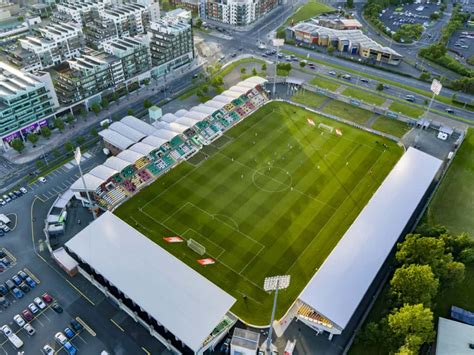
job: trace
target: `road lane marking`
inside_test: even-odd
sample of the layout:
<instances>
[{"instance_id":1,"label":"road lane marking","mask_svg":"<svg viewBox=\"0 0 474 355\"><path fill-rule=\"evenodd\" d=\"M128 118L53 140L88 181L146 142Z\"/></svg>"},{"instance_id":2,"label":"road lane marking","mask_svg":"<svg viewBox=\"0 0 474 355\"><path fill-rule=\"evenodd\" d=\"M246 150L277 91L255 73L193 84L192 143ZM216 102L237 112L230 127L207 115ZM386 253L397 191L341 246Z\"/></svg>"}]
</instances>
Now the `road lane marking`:
<instances>
[{"instance_id":1,"label":"road lane marking","mask_svg":"<svg viewBox=\"0 0 474 355\"><path fill-rule=\"evenodd\" d=\"M112 319L109 320L119 329L123 332L124 332L124 330L117 322Z\"/></svg>"},{"instance_id":2,"label":"road lane marking","mask_svg":"<svg viewBox=\"0 0 474 355\"><path fill-rule=\"evenodd\" d=\"M151 351L150 353L146 348L142 347L141 348L147 355L151 355Z\"/></svg>"},{"instance_id":3,"label":"road lane marking","mask_svg":"<svg viewBox=\"0 0 474 355\"><path fill-rule=\"evenodd\" d=\"M95 337L96 335L95 331L86 323L80 317L76 317L75 319L93 336Z\"/></svg>"}]
</instances>

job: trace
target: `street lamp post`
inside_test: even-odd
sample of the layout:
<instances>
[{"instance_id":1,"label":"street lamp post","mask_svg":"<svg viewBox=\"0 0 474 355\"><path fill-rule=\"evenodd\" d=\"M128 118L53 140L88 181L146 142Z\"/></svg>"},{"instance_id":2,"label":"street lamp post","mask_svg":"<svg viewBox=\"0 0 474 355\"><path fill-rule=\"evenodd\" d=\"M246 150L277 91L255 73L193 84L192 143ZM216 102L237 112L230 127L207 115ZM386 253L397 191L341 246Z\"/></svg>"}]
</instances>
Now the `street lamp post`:
<instances>
[{"instance_id":1,"label":"street lamp post","mask_svg":"<svg viewBox=\"0 0 474 355\"><path fill-rule=\"evenodd\" d=\"M97 218L96 213L93 207L92 201L88 190L86 184L82 171L80 162L82 156L81 152L80 147L77 147L75 153L75 160L78 166L80 174L84 189L85 190L91 211L92 211L93 217L95 219Z\"/></svg>"},{"instance_id":2,"label":"street lamp post","mask_svg":"<svg viewBox=\"0 0 474 355\"><path fill-rule=\"evenodd\" d=\"M276 308L278 293L279 289L285 289L289 287L291 276L289 275L281 275L279 276L267 277L264 281L264 290L268 292L275 291L270 325L266 348L267 355L271 355L272 336L273 330L273 324L275 316Z\"/></svg>"},{"instance_id":3,"label":"street lamp post","mask_svg":"<svg viewBox=\"0 0 474 355\"><path fill-rule=\"evenodd\" d=\"M278 65L279 53L279 48L284 44L284 40L282 39L275 38L274 40L273 38L273 46L277 48L276 58L274 72L273 89L272 94L272 98L274 98L275 97L276 87L277 67Z\"/></svg>"}]
</instances>

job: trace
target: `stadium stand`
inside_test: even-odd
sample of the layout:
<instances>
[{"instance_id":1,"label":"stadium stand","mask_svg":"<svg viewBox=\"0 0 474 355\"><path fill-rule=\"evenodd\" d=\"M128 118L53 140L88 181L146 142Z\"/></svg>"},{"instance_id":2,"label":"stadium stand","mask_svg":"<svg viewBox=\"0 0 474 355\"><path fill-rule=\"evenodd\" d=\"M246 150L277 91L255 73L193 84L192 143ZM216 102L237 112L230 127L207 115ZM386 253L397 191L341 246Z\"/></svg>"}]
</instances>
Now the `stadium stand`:
<instances>
[{"instance_id":1,"label":"stadium stand","mask_svg":"<svg viewBox=\"0 0 474 355\"><path fill-rule=\"evenodd\" d=\"M269 100L262 85L267 81L259 77L251 77L225 91L208 102L194 107L189 110L181 109L174 113L166 113L160 120L151 125L132 116L127 116L117 122L112 123L109 128L99 132L104 141L104 145L115 155L101 165L85 175L86 187L79 178L71 187L77 198L87 203L86 190L90 192L97 205L104 210L112 210L143 187L149 184L180 162L188 159L195 154L205 145L209 145L227 130L255 111Z\"/></svg>"}]
</instances>

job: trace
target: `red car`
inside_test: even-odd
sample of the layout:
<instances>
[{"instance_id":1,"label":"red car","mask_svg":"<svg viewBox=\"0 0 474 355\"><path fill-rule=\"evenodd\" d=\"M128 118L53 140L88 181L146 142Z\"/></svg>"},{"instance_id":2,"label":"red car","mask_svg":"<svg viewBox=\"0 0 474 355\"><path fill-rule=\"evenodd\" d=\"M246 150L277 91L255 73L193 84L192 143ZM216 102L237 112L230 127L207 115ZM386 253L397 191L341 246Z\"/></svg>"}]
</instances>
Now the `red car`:
<instances>
[{"instance_id":1,"label":"red car","mask_svg":"<svg viewBox=\"0 0 474 355\"><path fill-rule=\"evenodd\" d=\"M30 311L25 309L25 310L21 311L23 312L21 313L24 319L29 322L30 321L33 319L33 315Z\"/></svg>"},{"instance_id":2,"label":"red car","mask_svg":"<svg viewBox=\"0 0 474 355\"><path fill-rule=\"evenodd\" d=\"M43 301L47 303L51 303L53 300L52 295L51 297L48 293L44 293L42 296Z\"/></svg>"}]
</instances>

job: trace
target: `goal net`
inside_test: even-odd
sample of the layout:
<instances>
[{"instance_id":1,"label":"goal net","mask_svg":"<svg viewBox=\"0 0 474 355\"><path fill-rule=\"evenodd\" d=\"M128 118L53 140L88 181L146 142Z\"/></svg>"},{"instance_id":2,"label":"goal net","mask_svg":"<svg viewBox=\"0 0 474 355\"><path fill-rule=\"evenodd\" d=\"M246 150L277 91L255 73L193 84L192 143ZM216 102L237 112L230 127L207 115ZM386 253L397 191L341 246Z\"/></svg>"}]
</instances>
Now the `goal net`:
<instances>
[{"instance_id":1,"label":"goal net","mask_svg":"<svg viewBox=\"0 0 474 355\"><path fill-rule=\"evenodd\" d=\"M189 239L187 242L187 246L195 252L201 256L205 254L206 250L204 246L192 239Z\"/></svg>"},{"instance_id":2,"label":"goal net","mask_svg":"<svg viewBox=\"0 0 474 355\"><path fill-rule=\"evenodd\" d=\"M329 131L327 132L333 133L334 128L328 125L321 123L319 123L318 128L322 130Z\"/></svg>"}]
</instances>

